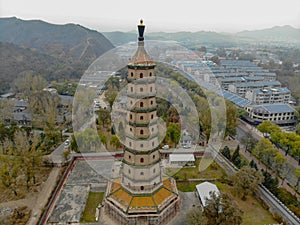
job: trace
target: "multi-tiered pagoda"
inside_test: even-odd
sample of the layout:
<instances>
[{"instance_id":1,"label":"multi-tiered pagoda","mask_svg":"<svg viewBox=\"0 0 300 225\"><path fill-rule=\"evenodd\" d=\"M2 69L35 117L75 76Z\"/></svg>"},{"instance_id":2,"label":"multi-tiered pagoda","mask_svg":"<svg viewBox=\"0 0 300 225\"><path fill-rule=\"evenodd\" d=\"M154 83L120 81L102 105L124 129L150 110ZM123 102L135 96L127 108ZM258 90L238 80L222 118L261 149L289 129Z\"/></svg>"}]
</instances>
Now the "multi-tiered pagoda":
<instances>
[{"instance_id":1,"label":"multi-tiered pagoda","mask_svg":"<svg viewBox=\"0 0 300 225\"><path fill-rule=\"evenodd\" d=\"M128 65L128 73L127 77L128 83L127 89L128 109L126 119L124 157L122 163L122 169L121 176L109 182L105 196L105 213L117 224L133 224L158 225L167 224L179 210L180 203L175 181L171 178L163 174L161 168L161 161L159 151L159 134L157 121L156 102L155 72L154 69L156 65L144 49L144 33L145 27L142 20L138 26L139 37L138 38L138 48Z\"/></svg>"}]
</instances>

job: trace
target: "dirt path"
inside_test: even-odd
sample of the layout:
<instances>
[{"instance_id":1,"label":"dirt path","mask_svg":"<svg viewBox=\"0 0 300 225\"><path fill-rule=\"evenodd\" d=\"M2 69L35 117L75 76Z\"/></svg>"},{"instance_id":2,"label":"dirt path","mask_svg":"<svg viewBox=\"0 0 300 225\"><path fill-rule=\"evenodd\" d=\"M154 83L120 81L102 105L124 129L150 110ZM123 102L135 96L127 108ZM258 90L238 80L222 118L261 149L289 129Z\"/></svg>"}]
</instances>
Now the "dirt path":
<instances>
[{"instance_id":1,"label":"dirt path","mask_svg":"<svg viewBox=\"0 0 300 225\"><path fill-rule=\"evenodd\" d=\"M12 208L26 206L32 211L31 216L29 220L28 225L36 225L41 214L43 209L46 205L54 188L55 188L60 174L61 168L54 167L51 171L47 180L39 187L39 191L37 193L33 193L29 194L26 198L13 201L6 202L4 203L0 203L0 208Z\"/></svg>"}]
</instances>

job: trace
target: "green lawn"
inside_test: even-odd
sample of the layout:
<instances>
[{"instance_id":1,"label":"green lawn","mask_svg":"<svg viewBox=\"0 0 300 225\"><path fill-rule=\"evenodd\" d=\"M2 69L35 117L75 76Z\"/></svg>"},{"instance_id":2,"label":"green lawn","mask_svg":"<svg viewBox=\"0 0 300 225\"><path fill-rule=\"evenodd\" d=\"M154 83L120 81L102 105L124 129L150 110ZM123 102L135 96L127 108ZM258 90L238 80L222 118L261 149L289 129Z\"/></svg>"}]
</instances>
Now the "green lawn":
<instances>
[{"instance_id":1,"label":"green lawn","mask_svg":"<svg viewBox=\"0 0 300 225\"><path fill-rule=\"evenodd\" d=\"M178 190L182 192L192 192L196 190L196 185L202 182L196 181L198 182L189 182L185 181L183 182L177 181L176 184Z\"/></svg>"},{"instance_id":2,"label":"green lawn","mask_svg":"<svg viewBox=\"0 0 300 225\"><path fill-rule=\"evenodd\" d=\"M234 188L225 182L221 183L229 178L228 177L222 168L221 168L214 162L208 166L206 170L200 172L198 168L200 159L196 159L196 166L192 168L183 168L176 172L179 169L169 168L166 169L166 173L170 175L176 173L173 177L182 181L177 181L177 187L179 191L186 192L191 192L196 190L195 186L200 183L200 181L194 182L190 182L186 179L191 179L200 178L210 180L215 179L215 181L210 181L216 184L221 192L226 193L232 196L237 203L241 210L244 212L243 217L243 221L242 225L254 225L275 224L277 223L273 218L269 211L263 208L259 201L255 197L251 196L247 197L246 201L241 200L236 194ZM206 159L202 159L201 164L205 164Z\"/></svg>"},{"instance_id":3,"label":"green lawn","mask_svg":"<svg viewBox=\"0 0 300 225\"><path fill-rule=\"evenodd\" d=\"M95 217L96 207L102 202L104 194L103 192L99 193L100 192L90 192L88 197L84 212L83 213L81 220L82 223L95 222Z\"/></svg>"},{"instance_id":4,"label":"green lawn","mask_svg":"<svg viewBox=\"0 0 300 225\"><path fill-rule=\"evenodd\" d=\"M191 179L195 179L199 178L204 179L220 179L223 175L224 177L225 173L223 169L221 168L214 162L208 166L206 170L202 171L199 171L199 167L200 159L196 159L196 166L194 167L180 168L182 169L174 168L166 168L165 172L169 175L173 176L176 179L184 180ZM202 159L201 164L205 164L207 160L206 159Z\"/></svg>"},{"instance_id":5,"label":"green lawn","mask_svg":"<svg viewBox=\"0 0 300 225\"><path fill-rule=\"evenodd\" d=\"M270 212L262 207L262 206L255 197L251 195L247 196L247 199L244 201L242 200L237 196L233 187L223 183L217 182L213 182L219 187L220 191L231 195L237 203L237 204L244 213L243 216L243 221L242 225L251 225L255 224L256 225L272 224L276 224L279 222L276 222Z\"/></svg>"}]
</instances>

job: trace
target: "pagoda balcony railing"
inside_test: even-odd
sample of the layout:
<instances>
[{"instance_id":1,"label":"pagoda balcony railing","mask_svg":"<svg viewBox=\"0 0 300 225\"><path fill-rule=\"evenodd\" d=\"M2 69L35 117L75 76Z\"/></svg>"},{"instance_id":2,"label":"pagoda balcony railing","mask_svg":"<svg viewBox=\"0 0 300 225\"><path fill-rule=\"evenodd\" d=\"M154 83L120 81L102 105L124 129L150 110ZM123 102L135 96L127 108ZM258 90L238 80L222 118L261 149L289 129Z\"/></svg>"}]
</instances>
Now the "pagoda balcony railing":
<instances>
[{"instance_id":1,"label":"pagoda balcony railing","mask_svg":"<svg viewBox=\"0 0 300 225\"><path fill-rule=\"evenodd\" d=\"M154 139L152 138L158 137L158 133L151 134L145 135L133 135L133 134L131 135L126 133L125 136L129 138L134 141L145 140L150 139Z\"/></svg>"},{"instance_id":2,"label":"pagoda balcony railing","mask_svg":"<svg viewBox=\"0 0 300 225\"><path fill-rule=\"evenodd\" d=\"M144 179L136 179L131 177L127 175L125 174L127 173L123 173L123 175L127 178L132 181L139 182L147 182L151 183L152 182L156 179L158 179L156 178L161 176L157 174L151 176ZM157 161L157 163L160 163L160 161ZM153 167L151 166L153 165L149 166L149 167ZM139 186L141 185L136 185ZM162 184L161 182L160 184Z\"/></svg>"},{"instance_id":3,"label":"pagoda balcony railing","mask_svg":"<svg viewBox=\"0 0 300 225\"><path fill-rule=\"evenodd\" d=\"M127 81L130 82L134 82L136 84L144 84L151 83L155 83L156 77L155 79L155 75L154 77L140 78L136 78L138 79L127 77Z\"/></svg>"},{"instance_id":4,"label":"pagoda balcony railing","mask_svg":"<svg viewBox=\"0 0 300 225\"><path fill-rule=\"evenodd\" d=\"M148 122L137 122L127 121L129 125L133 126L134 127L145 127L149 125L150 126L156 124L158 120L158 118L154 118L156 119L153 119Z\"/></svg>"},{"instance_id":5,"label":"pagoda balcony railing","mask_svg":"<svg viewBox=\"0 0 300 225\"><path fill-rule=\"evenodd\" d=\"M135 98L140 99L152 97L155 97L156 96L156 92L151 92L153 93L127 93L127 97Z\"/></svg>"},{"instance_id":6,"label":"pagoda balcony railing","mask_svg":"<svg viewBox=\"0 0 300 225\"><path fill-rule=\"evenodd\" d=\"M127 110L131 112L142 113L152 112L156 110L157 108L157 106L152 106L154 107L142 108L128 108Z\"/></svg>"}]
</instances>

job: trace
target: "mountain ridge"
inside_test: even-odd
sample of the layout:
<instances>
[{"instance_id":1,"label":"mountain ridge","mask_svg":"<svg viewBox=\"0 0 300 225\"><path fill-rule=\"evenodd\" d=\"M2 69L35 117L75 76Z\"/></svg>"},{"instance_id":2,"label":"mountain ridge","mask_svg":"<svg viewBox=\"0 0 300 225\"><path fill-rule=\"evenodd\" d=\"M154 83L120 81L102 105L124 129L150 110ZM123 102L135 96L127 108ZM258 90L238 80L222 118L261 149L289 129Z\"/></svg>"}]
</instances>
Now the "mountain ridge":
<instances>
[{"instance_id":1,"label":"mountain ridge","mask_svg":"<svg viewBox=\"0 0 300 225\"><path fill-rule=\"evenodd\" d=\"M170 40L170 39L181 42L183 38L184 39L192 39L196 42L204 44L209 43L241 43L249 41L256 42L261 41L265 42L292 43L300 44L300 28L296 28L289 25L285 25L281 26L275 26L270 28L253 30L244 30L239 32L233 33L220 32L210 31L199 31L193 32L189 31L167 32L151 32L147 33L147 39L155 39L159 40L166 39ZM135 36L130 32L112 31L114 32L102 32L113 44L118 45L128 42L128 40L135 41L136 36ZM122 42L122 37L126 37L126 42L125 39Z\"/></svg>"},{"instance_id":2,"label":"mountain ridge","mask_svg":"<svg viewBox=\"0 0 300 225\"><path fill-rule=\"evenodd\" d=\"M8 91L10 83L21 74L28 72L41 75L49 81L56 80L78 80L91 63L104 53L114 47L112 43L100 33L80 25L71 24L61 25L56 25L40 20L28 20L26 21L13 17L7 18L0 18L0 43L1 41L0 66L1 70L0 77L0 92Z\"/></svg>"},{"instance_id":3,"label":"mountain ridge","mask_svg":"<svg viewBox=\"0 0 300 225\"><path fill-rule=\"evenodd\" d=\"M115 47L101 33L79 25L69 23L64 25L51 24L41 20L22 20L15 17L10 17L8 18L0 18L0 41L14 44L20 46L24 46L32 49L36 49L41 52L48 54L57 58L67 58L74 61L82 59L78 57L78 52L84 53L83 51L87 49L90 45L95 51L89 51L89 58L95 59L105 52Z\"/></svg>"}]
</instances>

